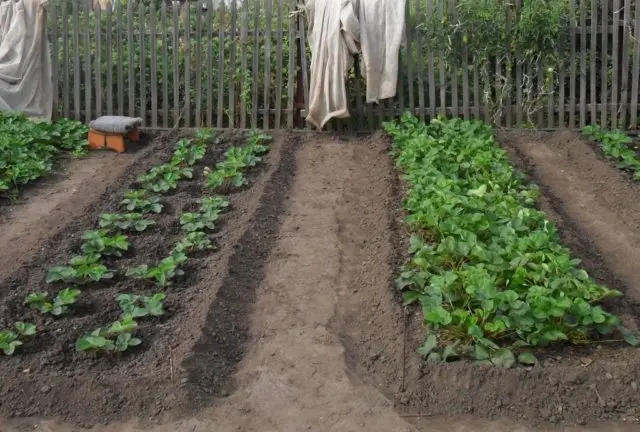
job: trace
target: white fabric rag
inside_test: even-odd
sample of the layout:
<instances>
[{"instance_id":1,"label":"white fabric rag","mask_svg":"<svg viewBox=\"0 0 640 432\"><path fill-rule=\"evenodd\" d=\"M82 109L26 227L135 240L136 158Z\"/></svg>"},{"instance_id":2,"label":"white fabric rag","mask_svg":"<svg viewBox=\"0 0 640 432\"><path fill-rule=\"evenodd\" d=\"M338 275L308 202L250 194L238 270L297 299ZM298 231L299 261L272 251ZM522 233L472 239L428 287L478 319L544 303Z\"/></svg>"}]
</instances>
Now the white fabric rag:
<instances>
[{"instance_id":1,"label":"white fabric rag","mask_svg":"<svg viewBox=\"0 0 640 432\"><path fill-rule=\"evenodd\" d=\"M15 111L24 113L28 117L50 120L52 116L53 104L53 93L52 68L46 32L46 12L44 7L49 0L0 0L0 111Z\"/></svg>"},{"instance_id":2,"label":"white fabric rag","mask_svg":"<svg viewBox=\"0 0 640 432\"><path fill-rule=\"evenodd\" d=\"M349 118L348 101L345 87L349 71L353 62L353 55L361 53L364 66L362 70L367 86L366 97L367 103L376 103L383 99L391 98L396 95L400 48L406 41L405 24L405 12L406 0L306 0L305 6L308 24L308 37L312 55L309 97L309 111L306 120L321 130L331 118Z\"/></svg>"}]
</instances>

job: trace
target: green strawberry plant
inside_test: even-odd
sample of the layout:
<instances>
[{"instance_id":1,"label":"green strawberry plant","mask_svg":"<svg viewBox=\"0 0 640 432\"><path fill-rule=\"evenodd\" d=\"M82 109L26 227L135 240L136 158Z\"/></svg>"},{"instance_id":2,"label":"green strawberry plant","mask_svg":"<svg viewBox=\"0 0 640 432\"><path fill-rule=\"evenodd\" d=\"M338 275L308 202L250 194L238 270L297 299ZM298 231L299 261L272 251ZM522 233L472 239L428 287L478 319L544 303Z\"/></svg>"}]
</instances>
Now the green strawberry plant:
<instances>
[{"instance_id":1,"label":"green strawberry plant","mask_svg":"<svg viewBox=\"0 0 640 432\"><path fill-rule=\"evenodd\" d=\"M170 285L172 280L176 277L184 275L184 271L180 267L186 263L187 259L186 254L180 251L174 251L171 255L165 258L156 266L150 267L146 264L135 267L128 270L125 275L136 279L142 279L156 282L158 286L163 287Z\"/></svg>"},{"instance_id":2,"label":"green strawberry plant","mask_svg":"<svg viewBox=\"0 0 640 432\"><path fill-rule=\"evenodd\" d=\"M206 227L210 229L214 228L214 224L207 224L203 219L199 213L194 213L188 212L182 214L180 218L180 223L183 230L189 233L202 230Z\"/></svg>"},{"instance_id":3,"label":"green strawberry plant","mask_svg":"<svg viewBox=\"0 0 640 432\"><path fill-rule=\"evenodd\" d=\"M204 158L206 151L206 143L205 141L194 143L185 137L177 142L175 151L171 161L171 165L181 165L185 164L192 167L195 163Z\"/></svg>"},{"instance_id":4,"label":"green strawberry plant","mask_svg":"<svg viewBox=\"0 0 640 432\"><path fill-rule=\"evenodd\" d=\"M411 233L409 253L411 257L396 281L407 304L420 303L428 338L419 351L428 361L438 362L463 357L470 357L482 362L508 367L516 362L531 364L536 362L532 349L567 342L580 344L617 334L633 345L639 344L636 336L622 326L619 319L605 310L600 304L604 299L620 296L620 292L598 285L560 243L557 229L535 205L539 193L537 187L525 185L523 176L512 169L506 154L494 141L491 128L481 122L435 119L426 125L407 113L399 122L385 123L384 127L394 141L392 153L409 187L404 204L407 212L406 223Z\"/></svg>"},{"instance_id":5,"label":"green strawberry plant","mask_svg":"<svg viewBox=\"0 0 640 432\"><path fill-rule=\"evenodd\" d=\"M46 283L62 282L69 283L84 284L92 281L97 282L101 280L113 278L114 273L104 265L99 263L100 257L99 253L98 254L82 255L73 257L69 262L69 266L57 266L50 268L46 276Z\"/></svg>"},{"instance_id":6,"label":"green strawberry plant","mask_svg":"<svg viewBox=\"0 0 640 432\"><path fill-rule=\"evenodd\" d=\"M163 310L165 295L164 293L157 293L152 296L143 296L131 294L121 294L116 297L118 303L123 312L121 317L125 318L129 317L134 318L140 318L148 316L160 316L164 314L164 308Z\"/></svg>"},{"instance_id":7,"label":"green strawberry plant","mask_svg":"<svg viewBox=\"0 0 640 432\"><path fill-rule=\"evenodd\" d=\"M629 147L632 141L630 137L622 132L618 131L603 131L599 125L590 125L583 128L582 134L591 140L598 142L605 156L610 159L617 161L619 168L632 170L635 180L640 180L640 162L635 151Z\"/></svg>"},{"instance_id":8,"label":"green strawberry plant","mask_svg":"<svg viewBox=\"0 0 640 432\"><path fill-rule=\"evenodd\" d=\"M207 236L205 232L201 231L192 231L187 234L183 239L177 242L172 252L184 253L196 251L200 251L213 249L214 247L211 241Z\"/></svg>"},{"instance_id":9,"label":"green strawberry plant","mask_svg":"<svg viewBox=\"0 0 640 432\"><path fill-rule=\"evenodd\" d=\"M143 214L138 213L114 214L107 213L99 215L99 227L111 231L120 230L132 232L142 232L151 226L155 225L155 221L151 219L145 218Z\"/></svg>"},{"instance_id":10,"label":"green strawberry plant","mask_svg":"<svg viewBox=\"0 0 640 432\"><path fill-rule=\"evenodd\" d=\"M162 213L163 205L159 196L150 195L148 191L144 189L137 190L130 190L126 192L123 199L120 204L126 211L142 214L153 213Z\"/></svg>"},{"instance_id":11,"label":"green strawberry plant","mask_svg":"<svg viewBox=\"0 0 640 432\"><path fill-rule=\"evenodd\" d=\"M65 288L60 290L52 300L48 292L33 293L28 295L25 301L31 308L39 310L42 313L49 313L55 316L59 316L65 314L68 310L69 306L75 304L81 292L79 289Z\"/></svg>"},{"instance_id":12,"label":"green strawberry plant","mask_svg":"<svg viewBox=\"0 0 640 432\"><path fill-rule=\"evenodd\" d=\"M96 254L107 255L111 255L121 257L123 251L127 251L129 248L129 244L127 236L123 235L119 235L109 236L106 230L99 230L95 231L86 231L83 235L84 242L81 248L83 252L88 255Z\"/></svg>"},{"instance_id":13,"label":"green strawberry plant","mask_svg":"<svg viewBox=\"0 0 640 432\"><path fill-rule=\"evenodd\" d=\"M76 342L76 351L81 352L97 352L101 351L108 352L123 352L132 347L139 346L142 342L139 338L132 337L138 325L132 317L126 317L114 322L108 327L95 329L90 333L79 338Z\"/></svg>"},{"instance_id":14,"label":"green strawberry plant","mask_svg":"<svg viewBox=\"0 0 640 432\"><path fill-rule=\"evenodd\" d=\"M193 178L193 169L189 167L182 167L170 164L163 164L152 168L148 173L138 178L138 180L144 189L156 193L165 193L177 188L178 182L183 179L189 179Z\"/></svg>"},{"instance_id":15,"label":"green strawberry plant","mask_svg":"<svg viewBox=\"0 0 640 432\"><path fill-rule=\"evenodd\" d=\"M17 348L23 345L23 341L19 338L25 339L34 336L36 333L36 327L34 324L21 322L16 322L14 325L16 332L9 330L0 331L0 350L2 350L4 354L9 356L14 354L16 349Z\"/></svg>"}]
</instances>

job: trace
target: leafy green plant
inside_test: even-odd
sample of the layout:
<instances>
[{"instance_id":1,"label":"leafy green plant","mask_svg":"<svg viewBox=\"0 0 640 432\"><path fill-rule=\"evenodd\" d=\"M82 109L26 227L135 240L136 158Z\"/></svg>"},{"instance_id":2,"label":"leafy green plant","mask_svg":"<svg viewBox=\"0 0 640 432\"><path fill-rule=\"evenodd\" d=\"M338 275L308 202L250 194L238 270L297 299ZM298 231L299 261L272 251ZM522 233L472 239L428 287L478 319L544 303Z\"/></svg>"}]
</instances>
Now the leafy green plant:
<instances>
[{"instance_id":1,"label":"leafy green plant","mask_svg":"<svg viewBox=\"0 0 640 432\"><path fill-rule=\"evenodd\" d=\"M113 278L114 273L105 266L99 262L100 258L100 254L92 254L90 255L82 255L73 257L70 261L68 266L55 266L50 269L46 276L46 282L51 283L60 282L82 284L92 281L96 282L101 280Z\"/></svg>"},{"instance_id":2,"label":"leafy green plant","mask_svg":"<svg viewBox=\"0 0 640 432\"><path fill-rule=\"evenodd\" d=\"M99 216L99 227L111 231L117 229L125 231L129 231L142 232L151 226L155 225L155 221L151 219L145 218L143 214L139 213L113 214L106 213Z\"/></svg>"},{"instance_id":3,"label":"leafy green plant","mask_svg":"<svg viewBox=\"0 0 640 432\"><path fill-rule=\"evenodd\" d=\"M2 112L0 116L0 194L15 195L19 187L35 180L51 172L56 158L61 152L69 151L76 155L83 154L87 146L86 135L89 129L82 123L65 119L54 122L33 122L20 113Z\"/></svg>"},{"instance_id":4,"label":"leafy green plant","mask_svg":"<svg viewBox=\"0 0 640 432\"><path fill-rule=\"evenodd\" d=\"M125 193L124 198L121 202L121 206L130 212L135 212L140 214L153 213L162 213L163 205L159 196L150 195L148 191L144 189L139 190L130 190Z\"/></svg>"},{"instance_id":5,"label":"leafy green plant","mask_svg":"<svg viewBox=\"0 0 640 432\"><path fill-rule=\"evenodd\" d=\"M610 159L617 161L619 168L631 170L635 180L640 180L640 162L635 151L629 147L632 141L630 137L622 132L618 131L603 131L599 125L590 125L583 128L582 133L588 138L594 141L598 142L605 156Z\"/></svg>"},{"instance_id":6,"label":"leafy green plant","mask_svg":"<svg viewBox=\"0 0 640 432\"><path fill-rule=\"evenodd\" d=\"M133 337L133 332L137 329L138 325L132 317L125 317L118 321L113 322L109 327L96 329L89 334L81 337L76 342L76 350L79 352L96 352L100 351L111 352L123 352L142 343L141 339Z\"/></svg>"},{"instance_id":7,"label":"leafy green plant","mask_svg":"<svg viewBox=\"0 0 640 432\"><path fill-rule=\"evenodd\" d=\"M407 224L412 233L409 250L411 259L395 282L403 291L406 303L421 303L428 337L420 352L431 362L466 356L503 366L510 366L515 360L529 364L536 361L531 349L561 342L582 343L616 333L635 346L638 342L634 335L622 326L618 318L604 310L600 303L607 298L621 296L620 292L598 285L579 266L579 260L572 259L568 250L560 245L557 230L534 205L538 195L538 188L523 184L523 176L513 172L505 152L494 142L491 128L479 122L435 119L429 124L423 123L406 113L399 122L384 123L385 128L394 140L392 153L404 173L409 189L405 202Z\"/></svg>"},{"instance_id":8,"label":"leafy green plant","mask_svg":"<svg viewBox=\"0 0 640 432\"><path fill-rule=\"evenodd\" d=\"M178 251L174 251L171 255L165 258L156 266L150 267L147 264L128 269L125 276L137 279L142 279L156 282L161 287L167 287L175 277L184 275L184 271L180 267L187 262L187 257L185 253Z\"/></svg>"},{"instance_id":9,"label":"leafy green plant","mask_svg":"<svg viewBox=\"0 0 640 432\"><path fill-rule=\"evenodd\" d=\"M204 157L206 152L206 138L195 143L185 137L177 142L175 151L171 161L171 165L181 165L185 164L188 166L192 166Z\"/></svg>"},{"instance_id":10,"label":"leafy green plant","mask_svg":"<svg viewBox=\"0 0 640 432\"><path fill-rule=\"evenodd\" d=\"M173 253L179 252L186 253L196 251L209 250L214 248L214 247L211 241L207 236L205 232L201 231L193 231L188 233L185 237L176 244L172 252Z\"/></svg>"},{"instance_id":11,"label":"leafy green plant","mask_svg":"<svg viewBox=\"0 0 640 432\"><path fill-rule=\"evenodd\" d=\"M86 231L83 235L84 242L81 248L84 253L88 255L96 254L107 255L111 255L121 257L123 251L127 251L129 248L129 244L127 236L123 235L119 235L109 236L106 230L99 230L95 231Z\"/></svg>"},{"instance_id":12,"label":"leafy green plant","mask_svg":"<svg viewBox=\"0 0 640 432\"><path fill-rule=\"evenodd\" d=\"M158 193L164 193L177 188L178 182L183 179L189 179L193 178L193 169L189 167L182 167L170 164L163 164L154 167L146 174L138 178L138 180L144 189Z\"/></svg>"},{"instance_id":13,"label":"leafy green plant","mask_svg":"<svg viewBox=\"0 0 640 432\"><path fill-rule=\"evenodd\" d=\"M39 310L42 313L49 313L55 316L59 316L65 314L68 310L69 306L75 304L81 292L79 289L65 288L58 292L52 300L48 292L33 293L27 296L25 303L29 305L31 308Z\"/></svg>"},{"instance_id":14,"label":"leafy green plant","mask_svg":"<svg viewBox=\"0 0 640 432\"><path fill-rule=\"evenodd\" d=\"M26 323L18 321L14 325L17 333L11 330L0 331L0 350L2 350L4 354L9 356L14 354L17 348L23 345L23 341L20 340L20 337L25 338L33 336L36 334L36 326L30 323Z\"/></svg>"},{"instance_id":15,"label":"leafy green plant","mask_svg":"<svg viewBox=\"0 0 640 432\"><path fill-rule=\"evenodd\" d=\"M119 294L116 299L123 312L121 317L125 318L129 317L134 318L139 318L149 316L160 316L164 314L163 306L165 297L165 293L157 293L152 296L143 296L131 294Z\"/></svg>"}]
</instances>

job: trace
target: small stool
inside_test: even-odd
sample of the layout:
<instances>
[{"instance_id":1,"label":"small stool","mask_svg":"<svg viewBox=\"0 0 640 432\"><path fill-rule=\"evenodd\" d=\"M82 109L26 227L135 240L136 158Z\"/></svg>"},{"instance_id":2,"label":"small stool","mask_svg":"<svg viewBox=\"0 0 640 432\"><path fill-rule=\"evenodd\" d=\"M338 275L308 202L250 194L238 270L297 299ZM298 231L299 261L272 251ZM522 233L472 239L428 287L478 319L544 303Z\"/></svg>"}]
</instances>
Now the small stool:
<instances>
[{"instance_id":1,"label":"small stool","mask_svg":"<svg viewBox=\"0 0 640 432\"><path fill-rule=\"evenodd\" d=\"M126 139L134 142L139 141L139 128L142 124L143 119L123 116L103 116L94 120L89 124L90 130L88 136L89 147L93 149L105 148L109 148L123 154L126 150Z\"/></svg>"}]
</instances>

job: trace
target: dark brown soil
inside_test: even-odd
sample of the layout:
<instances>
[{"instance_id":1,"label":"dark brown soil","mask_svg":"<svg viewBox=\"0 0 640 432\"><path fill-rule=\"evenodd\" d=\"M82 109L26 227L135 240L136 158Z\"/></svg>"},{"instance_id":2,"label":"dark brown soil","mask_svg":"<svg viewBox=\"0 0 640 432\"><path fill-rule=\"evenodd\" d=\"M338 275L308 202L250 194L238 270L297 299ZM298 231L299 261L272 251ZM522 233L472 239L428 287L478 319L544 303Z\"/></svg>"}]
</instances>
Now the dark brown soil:
<instances>
[{"instance_id":1,"label":"dark brown soil","mask_svg":"<svg viewBox=\"0 0 640 432\"><path fill-rule=\"evenodd\" d=\"M52 265L64 265L73 254L79 252L82 232L96 227L98 215L104 212L116 212L124 190L135 186L135 178L152 166L168 160L179 134L172 133L162 137L153 146L154 151L105 191L98 200L47 242L33 259L13 272L0 286L0 328L5 328L18 320L37 323L39 331L36 339L26 344L17 356L0 358L0 414L14 417L33 416L51 416L89 424L130 416L149 417L174 408L198 387L200 377L197 360L181 364L190 354L191 347L196 340L204 338L200 333L205 315L224 309L232 288L243 287L232 283L235 274L249 275L259 269L260 260L268 251L268 242L254 249L254 256L228 260L234 246L243 234L257 207L257 199L261 194L248 187L229 195L230 209L223 217L220 230L211 236L218 250L210 254L201 254L189 260L185 276L166 290L165 315L160 318L140 320L138 334L143 341L143 346L116 359L74 352L75 339L84 333L118 319L120 312L114 297L120 293L151 294L154 288L142 282L120 277L110 282L86 286L76 309L70 316L52 319L26 308L22 303L28 293L45 290L44 273ZM219 146L209 148L205 159L196 167L194 180L181 182L177 190L165 196L163 213L154 217L157 224L146 232L129 236L133 247L123 258L110 260L108 266L120 270L144 263L151 264L165 256L181 235L179 216L182 212L193 210L202 194L202 167L215 165L227 147L244 141L243 134L226 134ZM248 173L250 184L262 188L275 160L279 158L280 141L276 141L264 164ZM278 210L277 200L272 204L270 194L266 210L243 239L249 240L258 234L257 226L266 234ZM233 361L216 365L208 375L218 380L230 373ZM220 298L216 297L217 285L226 272L227 263L231 269ZM236 343L241 342L241 329L238 335L227 334ZM222 351L236 360L237 354ZM188 400L183 405L198 407Z\"/></svg>"},{"instance_id":2,"label":"dark brown soil","mask_svg":"<svg viewBox=\"0 0 640 432\"><path fill-rule=\"evenodd\" d=\"M405 327L407 359L398 360L397 347L387 343L392 319L371 318L374 327L361 335L361 340L349 345L353 356L359 360L360 375L373 377L374 382L388 389L398 402L398 409L412 417L420 428L428 428L428 418L470 416L488 419L507 419L539 428L557 424L596 424L603 422L638 423L640 400L638 392L640 366L638 350L621 343L606 343L580 347L555 348L538 354L542 361L541 367L504 370L461 362L438 366L425 364L414 351L424 342L419 309L410 309ZM572 133L561 132L553 134L499 135L515 165L529 175L531 180L541 186L543 195L539 205L559 227L563 243L583 262L583 267L599 282L625 292L625 299L608 303L608 309L620 315L627 327L637 329L640 283L636 276L640 270L640 207L637 185L629 183L625 174L619 172L595 153L591 146ZM403 330L396 330L394 335L398 345L403 338ZM398 310L394 319L398 321L404 319Z\"/></svg>"}]
</instances>

